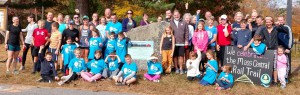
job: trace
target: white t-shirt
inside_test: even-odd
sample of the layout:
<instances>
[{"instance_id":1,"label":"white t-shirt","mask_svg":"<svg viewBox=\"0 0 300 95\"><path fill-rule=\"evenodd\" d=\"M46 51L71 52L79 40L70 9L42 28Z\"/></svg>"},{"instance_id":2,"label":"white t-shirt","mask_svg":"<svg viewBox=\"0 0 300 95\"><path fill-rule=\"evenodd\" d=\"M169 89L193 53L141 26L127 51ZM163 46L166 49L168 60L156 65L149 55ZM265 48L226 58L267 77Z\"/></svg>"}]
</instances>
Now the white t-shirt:
<instances>
[{"instance_id":1,"label":"white t-shirt","mask_svg":"<svg viewBox=\"0 0 300 95\"><path fill-rule=\"evenodd\" d=\"M105 32L106 26L107 25L97 25L96 28L99 32L100 36L103 42L104 40L105 42L106 34L106 30Z\"/></svg>"},{"instance_id":2,"label":"white t-shirt","mask_svg":"<svg viewBox=\"0 0 300 95\"><path fill-rule=\"evenodd\" d=\"M194 60L188 59L186 63L186 66L188 70L187 72L187 76L189 76L194 77L199 75L200 73L199 69L199 65L201 60L201 52L199 51L197 51L197 55L198 55L196 59Z\"/></svg>"}]
</instances>

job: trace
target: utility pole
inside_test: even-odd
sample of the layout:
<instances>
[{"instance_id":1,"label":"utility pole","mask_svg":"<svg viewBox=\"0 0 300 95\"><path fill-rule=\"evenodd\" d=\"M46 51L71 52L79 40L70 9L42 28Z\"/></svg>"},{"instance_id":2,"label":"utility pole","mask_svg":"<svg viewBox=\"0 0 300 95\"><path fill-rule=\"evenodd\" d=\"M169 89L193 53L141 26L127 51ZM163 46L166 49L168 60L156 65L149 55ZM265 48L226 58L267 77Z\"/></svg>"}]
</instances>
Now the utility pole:
<instances>
[{"instance_id":1,"label":"utility pole","mask_svg":"<svg viewBox=\"0 0 300 95\"><path fill-rule=\"evenodd\" d=\"M287 24L288 26L292 27L292 0L287 0L287 14L286 18Z\"/></svg>"}]
</instances>

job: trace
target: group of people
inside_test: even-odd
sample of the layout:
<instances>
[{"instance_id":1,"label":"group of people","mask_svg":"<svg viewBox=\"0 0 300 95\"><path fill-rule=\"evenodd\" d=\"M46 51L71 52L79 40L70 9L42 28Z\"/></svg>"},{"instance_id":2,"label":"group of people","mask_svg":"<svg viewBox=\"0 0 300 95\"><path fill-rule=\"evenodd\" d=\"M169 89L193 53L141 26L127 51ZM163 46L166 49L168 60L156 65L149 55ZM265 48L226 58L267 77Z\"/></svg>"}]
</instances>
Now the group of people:
<instances>
[{"instance_id":1,"label":"group of people","mask_svg":"<svg viewBox=\"0 0 300 95\"><path fill-rule=\"evenodd\" d=\"M200 84L207 85L218 84L216 85L221 87L216 89L222 89L231 88L233 84L233 78L231 73L230 75L231 66L224 62L225 46L234 46L243 50L246 51L251 47L255 53L259 56L264 54L265 50L276 50L277 54L274 58L273 78L273 84L277 84L279 78L282 89L286 87L287 77L290 73L291 69L291 49L293 45L293 37L291 29L288 25L285 25L285 20L283 16L278 16L276 21L271 16L264 17L258 14L256 10L252 11L251 17L248 15L244 16L242 12L237 12L234 17L234 22L230 23L228 16L224 14L219 17L217 22L209 11L205 13L205 20L199 17L201 10L197 10L196 15L192 15L186 12L180 20L180 14L176 9L172 14L169 9L166 13L166 20L164 21L170 22L170 27L165 28L165 32L161 38L160 51L162 55L162 64L164 69L164 73L170 73L172 64L174 62L175 73L182 74L187 73L188 80L201 79ZM221 69L223 72L219 74L218 79L217 76ZM226 78L220 83L222 77ZM271 85L264 85L265 87L269 87ZM221 76L225 74L226 77Z\"/></svg>"},{"instance_id":2,"label":"group of people","mask_svg":"<svg viewBox=\"0 0 300 95\"><path fill-rule=\"evenodd\" d=\"M6 33L5 42L5 47L8 52L8 59L6 65L6 73L10 75L10 66L13 62L13 69L12 73L17 74L19 70L25 70L26 56L30 47L33 63L34 63L32 73L40 72L42 78L37 81L42 82L51 82L57 79L59 85L81 78L89 82L93 82L106 79L115 81L116 85L129 85L137 81L138 65L132 61L131 55L127 51L129 40L126 33L131 29L137 27L137 23L132 17L133 11L127 10L127 17L122 20L122 23L118 22L117 16L111 13L111 9L107 8L103 16L99 18L97 13L93 13L91 22L88 16L84 15L81 19L79 15L75 14L72 19L68 14L63 18L63 14L59 13L54 21L53 12L48 12L46 20L40 20L36 24L33 15L27 16L28 26L23 30L19 24L19 17L12 17L13 24L9 25ZM144 74L144 79L159 83L162 74L170 74L172 70L172 65L174 62L174 69L176 74L187 74L187 80L191 81L195 80L199 80L199 84L205 85L216 85L216 90L227 89L232 89L234 80L232 73L230 64L223 63L225 46L235 46L246 51L250 46L257 55L263 55L265 50L277 50L277 55L274 61L274 84L279 79L282 88L286 87L286 76L290 69L290 57L292 45L292 35L290 27L285 24L284 17L279 15L277 24L272 17L262 17L254 10L250 16L244 17L242 12L237 12L234 17L235 21L231 24L226 14L220 16L217 23L209 10L205 14L205 19L200 18L201 11L197 10L195 15L191 15L187 10L182 19L179 11L175 10L173 11L167 9L164 21L160 15L157 22L169 22L170 26L166 27L160 41L160 53L162 56L162 63L158 59L158 54L152 54L147 63L148 68L148 72ZM23 45L22 65L18 71L16 67L19 51L21 50L20 45ZM143 20L139 25L146 25L150 23L147 21L148 15L143 14ZM63 76L59 78L57 71L63 72ZM21 33L26 31L25 42Z\"/></svg>"}]
</instances>

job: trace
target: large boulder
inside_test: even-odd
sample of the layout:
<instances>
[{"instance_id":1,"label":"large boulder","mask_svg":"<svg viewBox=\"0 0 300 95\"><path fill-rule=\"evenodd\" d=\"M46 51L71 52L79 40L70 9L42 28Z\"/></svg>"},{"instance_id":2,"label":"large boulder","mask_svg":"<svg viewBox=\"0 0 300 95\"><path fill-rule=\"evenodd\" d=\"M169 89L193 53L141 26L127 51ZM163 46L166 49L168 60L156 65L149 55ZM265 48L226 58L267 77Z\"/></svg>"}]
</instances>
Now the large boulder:
<instances>
[{"instance_id":1,"label":"large boulder","mask_svg":"<svg viewBox=\"0 0 300 95\"><path fill-rule=\"evenodd\" d=\"M145 26L141 26L130 30L130 31L127 32L128 37L131 39L131 47L129 44L128 53L132 55L132 57L133 61L137 63L139 69L141 69L146 70L147 68L146 61L147 63L147 58L149 58L151 54L155 53L159 54L159 47L162 34L163 32L164 34L164 29L170 24L167 22L162 22L158 23L153 23ZM161 55L159 55L159 60L161 63Z\"/></svg>"}]
</instances>

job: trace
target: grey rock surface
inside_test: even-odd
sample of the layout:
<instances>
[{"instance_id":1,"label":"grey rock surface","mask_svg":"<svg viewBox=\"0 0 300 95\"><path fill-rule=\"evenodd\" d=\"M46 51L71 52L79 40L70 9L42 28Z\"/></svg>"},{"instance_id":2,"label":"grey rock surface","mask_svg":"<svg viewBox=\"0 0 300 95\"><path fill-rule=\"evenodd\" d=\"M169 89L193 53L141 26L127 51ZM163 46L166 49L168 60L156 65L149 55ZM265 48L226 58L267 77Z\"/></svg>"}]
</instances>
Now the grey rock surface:
<instances>
[{"instance_id":1,"label":"grey rock surface","mask_svg":"<svg viewBox=\"0 0 300 95\"><path fill-rule=\"evenodd\" d=\"M169 23L167 22L162 22L158 23L153 23L145 26L141 26L130 30L130 31L127 32L128 37L132 40L130 41L153 41L154 43L154 52L158 54L159 54L159 48L161 37L164 31L165 27L169 26ZM133 61L137 63L139 70L144 69L142 70L147 70L147 68L146 64L147 60L134 59L133 57ZM161 63L161 55L159 55L159 59Z\"/></svg>"}]
</instances>

